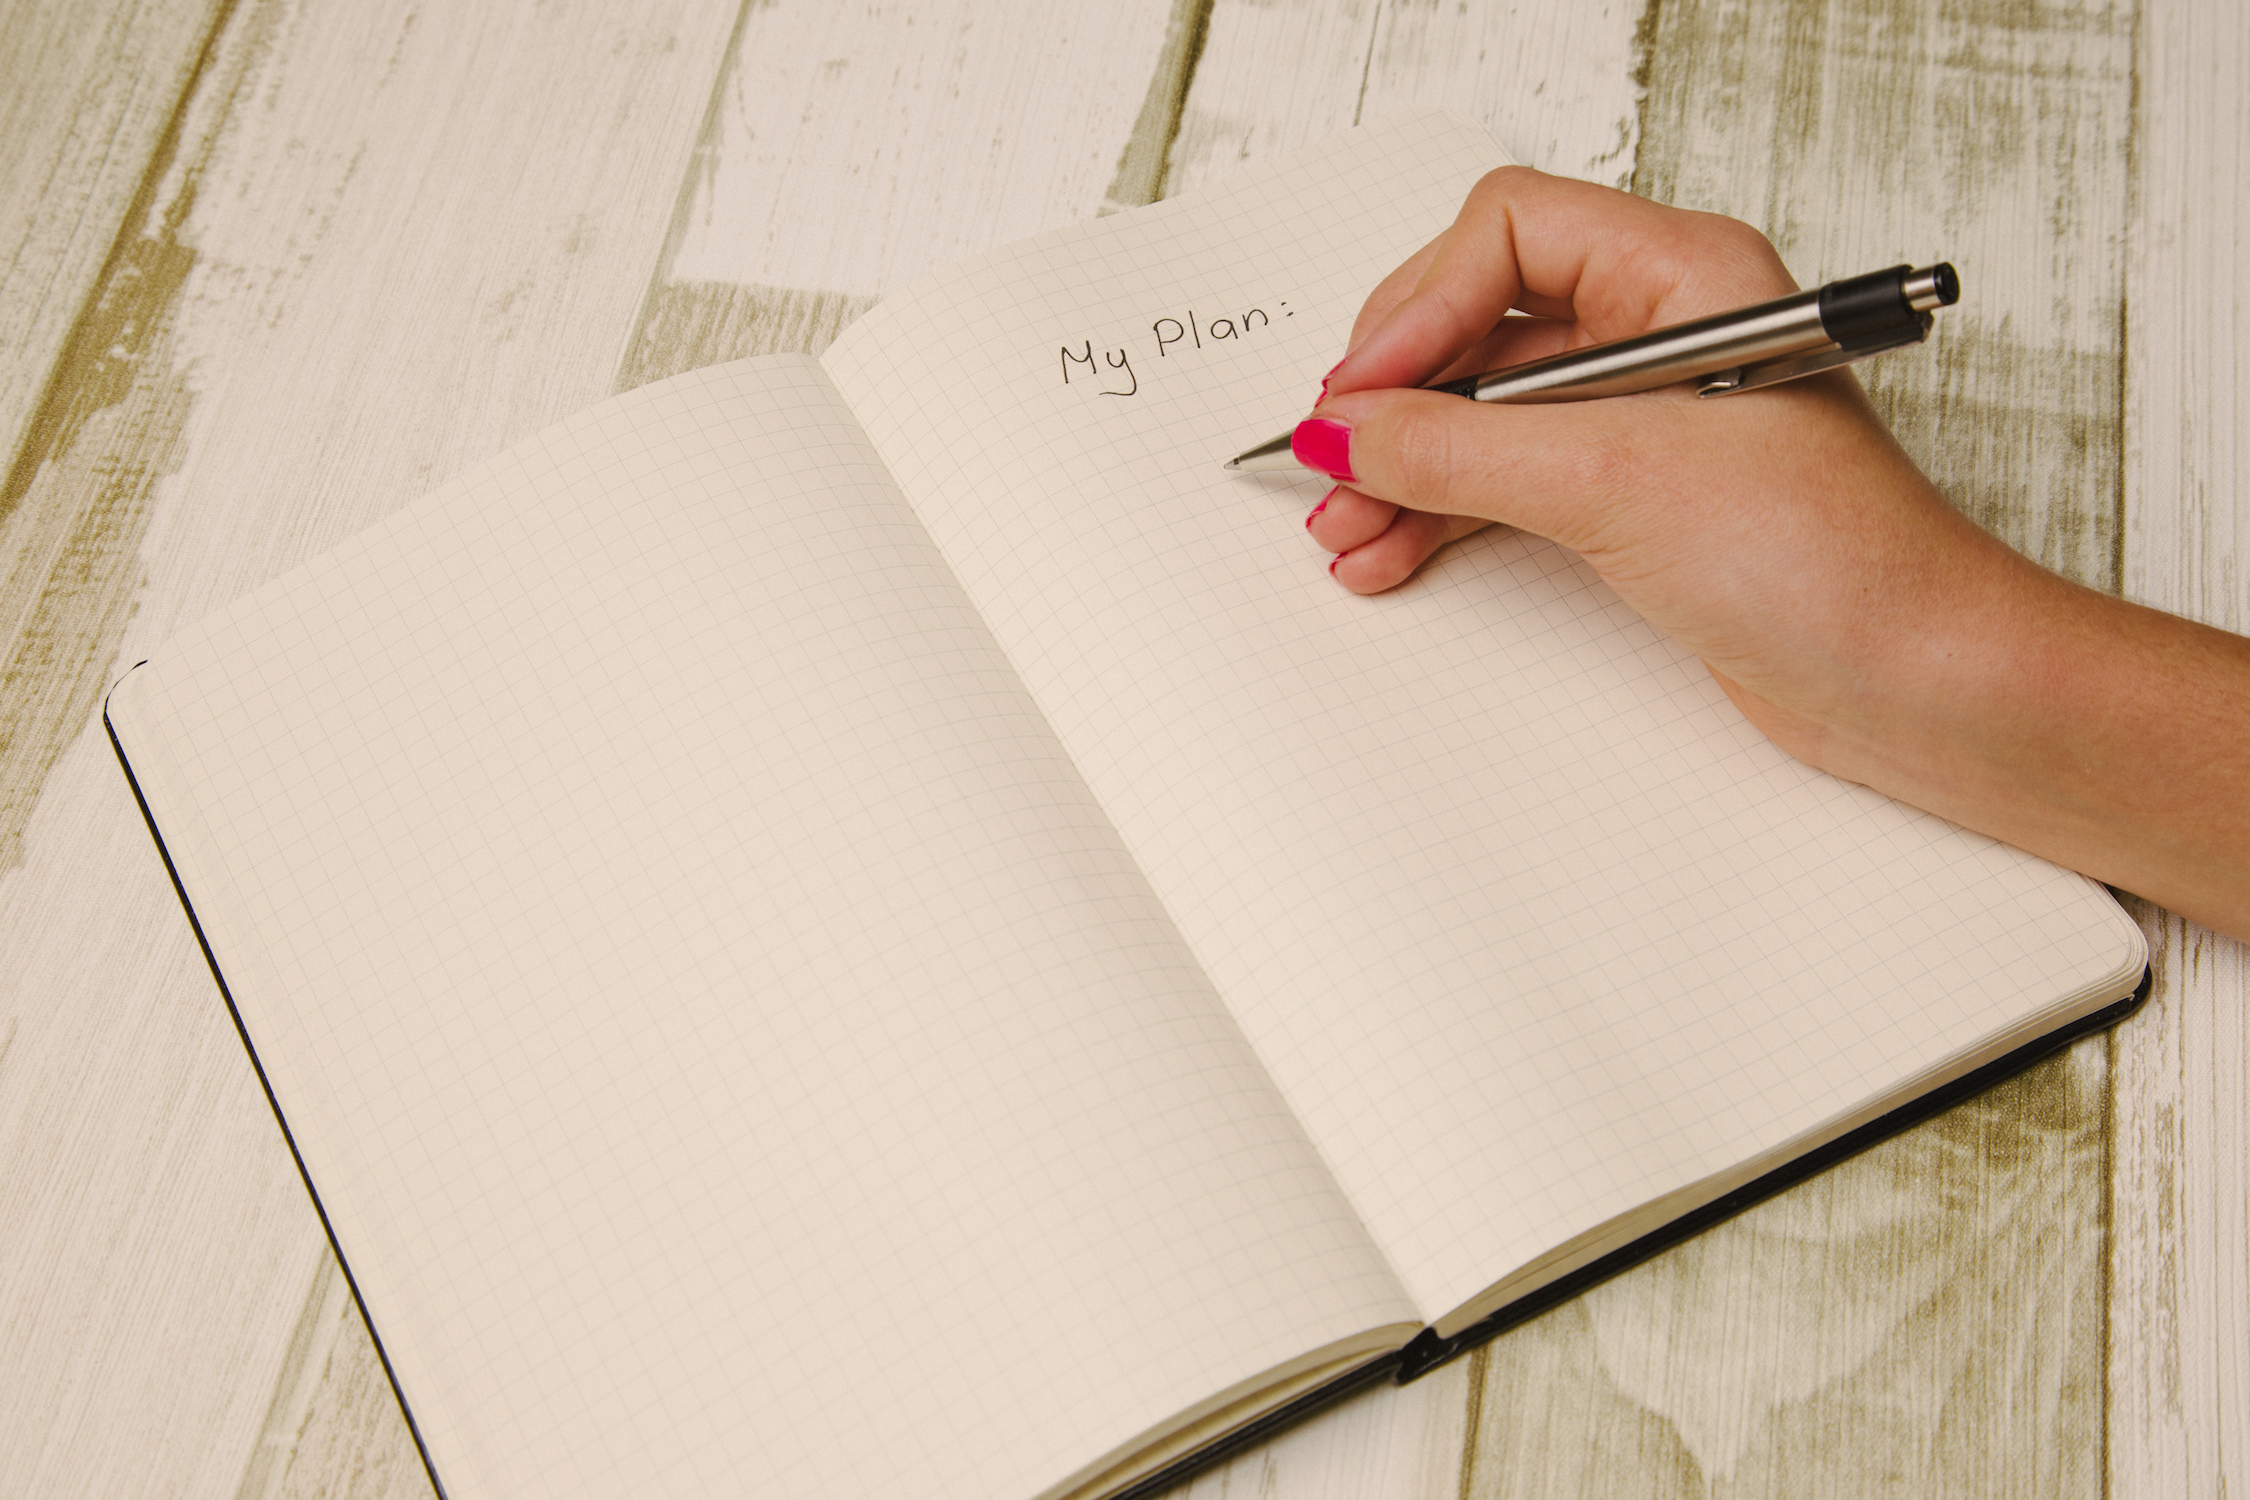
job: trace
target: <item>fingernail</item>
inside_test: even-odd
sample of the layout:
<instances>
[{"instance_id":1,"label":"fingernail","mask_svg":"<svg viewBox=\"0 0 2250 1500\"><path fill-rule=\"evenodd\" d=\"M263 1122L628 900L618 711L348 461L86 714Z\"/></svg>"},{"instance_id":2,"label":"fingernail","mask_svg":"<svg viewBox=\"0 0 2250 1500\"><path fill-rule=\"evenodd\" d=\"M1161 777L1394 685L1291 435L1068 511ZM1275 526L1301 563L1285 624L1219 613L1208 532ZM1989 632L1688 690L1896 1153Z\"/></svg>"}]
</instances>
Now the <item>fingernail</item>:
<instances>
[{"instance_id":1,"label":"fingernail","mask_svg":"<svg viewBox=\"0 0 2250 1500\"><path fill-rule=\"evenodd\" d=\"M1320 399L1325 400L1328 394L1330 381L1333 376L1347 360L1339 360L1323 377L1320 386Z\"/></svg>"},{"instance_id":2,"label":"fingernail","mask_svg":"<svg viewBox=\"0 0 2250 1500\"><path fill-rule=\"evenodd\" d=\"M1345 423L1327 418L1314 418L1299 423L1294 430L1291 442L1292 453L1300 463L1347 483L1356 479L1350 463L1351 428Z\"/></svg>"},{"instance_id":3,"label":"fingernail","mask_svg":"<svg viewBox=\"0 0 2250 1500\"><path fill-rule=\"evenodd\" d=\"M1337 492L1338 487L1332 487L1306 516L1304 524L1308 531L1313 521L1326 509L1329 502Z\"/></svg>"},{"instance_id":4,"label":"fingernail","mask_svg":"<svg viewBox=\"0 0 2250 1500\"><path fill-rule=\"evenodd\" d=\"M1335 575L1336 569L1345 553L1339 553L1334 555L1328 567L1328 571L1332 577Z\"/></svg>"}]
</instances>

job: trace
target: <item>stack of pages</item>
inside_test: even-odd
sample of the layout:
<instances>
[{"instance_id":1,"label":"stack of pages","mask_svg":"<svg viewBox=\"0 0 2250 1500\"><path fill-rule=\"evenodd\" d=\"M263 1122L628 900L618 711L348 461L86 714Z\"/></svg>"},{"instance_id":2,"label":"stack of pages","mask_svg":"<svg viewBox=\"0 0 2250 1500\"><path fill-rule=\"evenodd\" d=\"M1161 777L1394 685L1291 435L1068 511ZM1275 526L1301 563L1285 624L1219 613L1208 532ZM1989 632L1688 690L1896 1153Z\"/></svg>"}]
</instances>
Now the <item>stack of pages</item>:
<instances>
[{"instance_id":1,"label":"stack of pages","mask_svg":"<svg viewBox=\"0 0 2250 1500\"><path fill-rule=\"evenodd\" d=\"M1429 1361L1908 1107L2118 1013L2144 972L2142 936L2096 884L1787 759L1742 720L1696 660L1629 610L1572 554L1522 534L1484 532L1385 597L1355 598L1330 581L1298 525L1317 481L1222 473L1225 458L1300 417L1373 283L1440 229L1499 151L1478 127L1430 114L1358 130L1224 186L1004 248L885 302L826 354L723 364L620 396L545 432L172 640L113 691L110 730L351 1277L435 1478L448 1496L1115 1496L1327 1392Z\"/></svg>"}]
</instances>

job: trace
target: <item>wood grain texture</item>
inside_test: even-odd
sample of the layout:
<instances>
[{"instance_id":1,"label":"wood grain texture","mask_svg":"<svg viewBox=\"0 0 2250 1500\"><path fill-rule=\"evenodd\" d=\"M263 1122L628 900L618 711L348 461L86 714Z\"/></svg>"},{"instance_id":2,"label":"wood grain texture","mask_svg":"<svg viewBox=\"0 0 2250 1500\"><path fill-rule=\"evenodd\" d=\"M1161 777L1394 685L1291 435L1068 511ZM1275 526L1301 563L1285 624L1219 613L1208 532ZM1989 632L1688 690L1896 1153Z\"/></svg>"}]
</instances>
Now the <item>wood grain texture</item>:
<instances>
[{"instance_id":1,"label":"wood grain texture","mask_svg":"<svg viewBox=\"0 0 2250 1500\"><path fill-rule=\"evenodd\" d=\"M2250 175L2250 27L2240 12L2191 0L2149 0L2141 23L2136 206L2126 270L2128 375L2123 592L2128 596L2238 633L2250 630L2250 494L2250 292L2242 279L2250 264L2250 199L2240 190Z\"/></svg>"},{"instance_id":2,"label":"wood grain texture","mask_svg":"<svg viewBox=\"0 0 2250 1500\"><path fill-rule=\"evenodd\" d=\"M0 456L16 453L44 382L114 242L161 137L226 6L218 0L88 0L67 7L35 0L12 0L0 8L0 179L0 388Z\"/></svg>"},{"instance_id":3,"label":"wood grain texture","mask_svg":"<svg viewBox=\"0 0 2250 1500\"><path fill-rule=\"evenodd\" d=\"M2250 1145L2250 952L2156 907L2134 903L2150 938L2156 981L2149 1005L2115 1039L2115 1171L2109 1290L2109 1494L2118 1500L2226 1496L2250 1488L2250 1187L2245 1171Z\"/></svg>"},{"instance_id":4,"label":"wood grain texture","mask_svg":"<svg viewBox=\"0 0 2250 1500\"><path fill-rule=\"evenodd\" d=\"M1762 227L1804 285L1904 261L1953 260L1963 277L1964 297L1925 350L1861 365L1862 379L1907 448L1958 504L2013 546L2075 578L2110 589L2116 582L2120 386L2121 252L2127 215L2133 36L2130 4L2005 0L1709 0L1653 7L1637 193L1731 215Z\"/></svg>"},{"instance_id":5,"label":"wood grain texture","mask_svg":"<svg viewBox=\"0 0 2250 1500\"><path fill-rule=\"evenodd\" d=\"M1514 159L1546 170L1619 184L1631 172L1638 127L1632 66L1638 7L1620 0L1570 6L1526 0L1480 5L1446 5L1380 0L1288 3L1218 0L1210 12L1204 49L1172 146L1168 180L1174 191L1225 178L1255 160L1303 145L1365 119L1411 107L1448 107L1487 125Z\"/></svg>"},{"instance_id":6,"label":"wood grain texture","mask_svg":"<svg viewBox=\"0 0 2250 1500\"><path fill-rule=\"evenodd\" d=\"M1479 1496L2054 1496L2101 1490L2101 1203L2107 1088L2098 1044L2031 1071L1681 1246L1496 1342L1485 1352L1479 1421L1461 1493Z\"/></svg>"},{"instance_id":7,"label":"wood grain texture","mask_svg":"<svg viewBox=\"0 0 2250 1500\"><path fill-rule=\"evenodd\" d=\"M750 12L696 157L696 170L663 273L670 280L806 288L879 296L984 248L1093 216L1116 191L1129 149L1146 153L1135 133L1154 79L1178 65L1166 52L1189 44L1170 0L1106 6L1062 18L1031 0L887 1L841 9L804 0L778 0Z\"/></svg>"},{"instance_id":8,"label":"wood grain texture","mask_svg":"<svg viewBox=\"0 0 2250 1500\"><path fill-rule=\"evenodd\" d=\"M109 32L163 19L159 15L111 17L99 36L67 26L24 27L34 42L45 28L79 39L80 47L30 47L12 63L46 80L48 67L73 65L128 75L123 99L95 86L46 103L71 106L63 142L43 140L50 130L26 130L36 154L17 159L8 184L22 236L0 292L0 311L22 342L10 345L0 413L11 456L0 487L0 753L0 872L21 862L21 831L51 766L89 711L127 613L138 573L129 561L155 485L176 455L156 444L124 463L84 463L120 426L178 428L187 399L182 381L139 378L166 366L171 317L195 258L177 239L178 215L192 199L211 111L189 120L190 97L224 90L235 53L220 55L215 42L228 9L147 25L147 35L181 44L184 57L150 57ZM78 161L68 148L83 115L92 126L113 124L129 160ZM155 81L136 91L131 72L160 72L173 92L150 108ZM67 177L55 190L34 175L41 166Z\"/></svg>"},{"instance_id":9,"label":"wood grain texture","mask_svg":"<svg viewBox=\"0 0 2250 1500\"><path fill-rule=\"evenodd\" d=\"M2157 909L2138 907L2155 955L2156 986L2149 1007L2115 1037L2116 1167L2110 1266L2109 1491L2120 1500L2250 1494L2250 950ZM2138 52L2137 207L2128 262L2122 591L2128 596L2236 631L2249 630L2250 458L2250 302L2242 283L2250 267L2250 212L2240 188L2250 167L2250 32L2238 11L2184 0L2151 0L2143 6Z\"/></svg>"},{"instance_id":10,"label":"wood grain texture","mask_svg":"<svg viewBox=\"0 0 2250 1500\"><path fill-rule=\"evenodd\" d=\"M1203 0L1145 0L1075 13L1067 22L1034 0L958 0L940 5L896 0L844 9L802 0L747 7L725 73L709 104L656 275L616 380L619 390L722 359L783 351L818 352L883 293L987 247L1133 203L1161 186L1170 108L1200 45Z\"/></svg>"},{"instance_id":11,"label":"wood grain texture","mask_svg":"<svg viewBox=\"0 0 2250 1500\"><path fill-rule=\"evenodd\" d=\"M432 1494L429 1479L347 1284L332 1258L320 1260L296 1330L285 1353L265 1422L235 1491L235 1500L427 1500Z\"/></svg>"},{"instance_id":12,"label":"wood grain texture","mask_svg":"<svg viewBox=\"0 0 2250 1500\"><path fill-rule=\"evenodd\" d=\"M1385 1386L1366 1391L1264 1442L1247 1453L1167 1489L1167 1500L1239 1500L1244 1497L1279 1500L1450 1500L1457 1495L1469 1404L1469 1364L1459 1363L1405 1387Z\"/></svg>"},{"instance_id":13,"label":"wood grain texture","mask_svg":"<svg viewBox=\"0 0 2250 1500\"><path fill-rule=\"evenodd\" d=\"M23 826L22 865L0 876L0 1023L10 1037L0 1084L0 1319L0 1439L12 1486L37 1495L226 1493L238 1487L270 1409L291 1405L273 1387L326 1247L103 739L84 722L111 664L504 445L608 391L645 290L736 11L734 0L688 0L621 13L589 5L524 4L456 10L315 0L245 0L219 37L129 232L151 248L92 289L76 324L94 327L134 284L169 283L160 307L129 319L128 359L89 339L85 377L45 382L71 416L28 474L20 513L55 517L57 563L36 564L35 608L15 616L14 659L31 662L35 725L62 747ZM24 650L27 618L53 643Z\"/></svg>"}]
</instances>

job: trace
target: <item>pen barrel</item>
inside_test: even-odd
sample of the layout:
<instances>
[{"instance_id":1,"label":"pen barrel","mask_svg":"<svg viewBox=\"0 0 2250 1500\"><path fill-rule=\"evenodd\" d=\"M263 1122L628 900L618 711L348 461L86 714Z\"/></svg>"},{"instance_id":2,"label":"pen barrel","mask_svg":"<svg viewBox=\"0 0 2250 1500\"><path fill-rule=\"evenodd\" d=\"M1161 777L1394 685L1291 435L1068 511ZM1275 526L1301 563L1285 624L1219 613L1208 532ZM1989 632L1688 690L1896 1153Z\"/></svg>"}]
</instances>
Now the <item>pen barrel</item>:
<instances>
[{"instance_id":1,"label":"pen barrel","mask_svg":"<svg viewBox=\"0 0 2250 1500\"><path fill-rule=\"evenodd\" d=\"M1760 305L1593 348L1573 351L1436 388L1482 401L1515 404L1573 401L1654 389L1735 365L1746 365L1824 347L1832 341L1821 319L1821 290L1811 290Z\"/></svg>"}]
</instances>

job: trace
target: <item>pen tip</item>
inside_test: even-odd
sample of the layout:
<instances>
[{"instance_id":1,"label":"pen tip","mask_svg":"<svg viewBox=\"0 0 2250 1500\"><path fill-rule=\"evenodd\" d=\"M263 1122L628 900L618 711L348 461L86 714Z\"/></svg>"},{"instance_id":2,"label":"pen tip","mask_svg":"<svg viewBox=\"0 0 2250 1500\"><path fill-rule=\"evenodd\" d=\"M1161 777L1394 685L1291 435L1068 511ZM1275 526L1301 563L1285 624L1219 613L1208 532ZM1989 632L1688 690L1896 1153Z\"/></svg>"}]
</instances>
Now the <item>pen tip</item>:
<instances>
[{"instance_id":1,"label":"pen tip","mask_svg":"<svg viewBox=\"0 0 2250 1500\"><path fill-rule=\"evenodd\" d=\"M1236 455L1222 467L1227 471L1246 472L1280 471L1299 467L1291 449L1292 430Z\"/></svg>"},{"instance_id":2,"label":"pen tip","mask_svg":"<svg viewBox=\"0 0 2250 1500\"><path fill-rule=\"evenodd\" d=\"M1239 459L1231 459L1222 465L1223 471L1237 471L1241 468Z\"/></svg>"}]
</instances>

